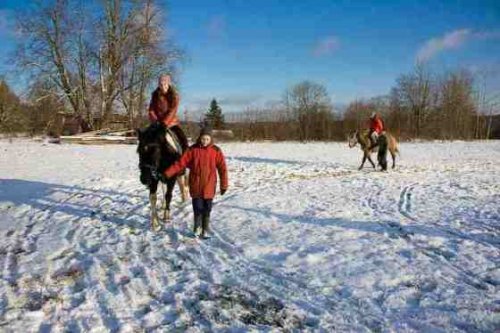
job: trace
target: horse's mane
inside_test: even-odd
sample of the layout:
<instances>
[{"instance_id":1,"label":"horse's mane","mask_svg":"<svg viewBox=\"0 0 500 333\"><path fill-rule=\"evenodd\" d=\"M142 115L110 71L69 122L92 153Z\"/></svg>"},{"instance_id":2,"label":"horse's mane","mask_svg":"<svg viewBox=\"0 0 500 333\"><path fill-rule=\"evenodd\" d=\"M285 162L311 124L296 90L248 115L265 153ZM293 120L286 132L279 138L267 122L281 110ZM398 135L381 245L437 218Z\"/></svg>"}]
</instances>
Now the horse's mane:
<instances>
[{"instance_id":1,"label":"horse's mane","mask_svg":"<svg viewBox=\"0 0 500 333\"><path fill-rule=\"evenodd\" d=\"M148 127L139 130L139 143L142 144L149 144L161 141L161 138L163 138L165 134L165 127L158 123L152 123Z\"/></svg>"}]
</instances>

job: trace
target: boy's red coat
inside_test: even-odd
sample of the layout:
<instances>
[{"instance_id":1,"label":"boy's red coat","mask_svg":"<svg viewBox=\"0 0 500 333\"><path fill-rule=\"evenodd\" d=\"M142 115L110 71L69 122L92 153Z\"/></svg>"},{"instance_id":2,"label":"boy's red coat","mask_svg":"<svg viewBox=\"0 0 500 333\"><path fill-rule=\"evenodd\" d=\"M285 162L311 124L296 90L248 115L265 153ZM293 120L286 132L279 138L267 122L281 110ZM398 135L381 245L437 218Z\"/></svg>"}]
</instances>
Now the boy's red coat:
<instances>
[{"instance_id":1,"label":"boy's red coat","mask_svg":"<svg viewBox=\"0 0 500 333\"><path fill-rule=\"evenodd\" d=\"M165 175L169 178L179 173L186 168L190 168L189 180L190 192L191 198L197 198L212 199L215 195L217 180L216 169L218 172L221 183L220 190L226 190L228 186L228 178L226 165L224 156L220 148L212 144L204 148L201 144L197 143L189 148L177 162L165 171Z\"/></svg>"},{"instance_id":2,"label":"boy's red coat","mask_svg":"<svg viewBox=\"0 0 500 333\"><path fill-rule=\"evenodd\" d=\"M382 120L378 117L374 117L376 118L370 119L370 128L371 130L377 132L379 135L383 130L383 124Z\"/></svg>"}]
</instances>

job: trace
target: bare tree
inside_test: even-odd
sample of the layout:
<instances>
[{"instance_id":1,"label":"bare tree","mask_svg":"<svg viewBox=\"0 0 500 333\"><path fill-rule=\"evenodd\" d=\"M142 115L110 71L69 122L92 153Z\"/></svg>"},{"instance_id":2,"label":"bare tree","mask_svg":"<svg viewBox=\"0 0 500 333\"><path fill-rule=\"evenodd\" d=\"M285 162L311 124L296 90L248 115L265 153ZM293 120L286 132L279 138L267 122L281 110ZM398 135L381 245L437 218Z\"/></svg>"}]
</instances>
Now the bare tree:
<instances>
[{"instance_id":1,"label":"bare tree","mask_svg":"<svg viewBox=\"0 0 500 333\"><path fill-rule=\"evenodd\" d=\"M156 5L154 0L137 1L133 10L133 23L132 32L127 40L124 52L128 54L128 59L122 68L120 79L120 99L127 112L131 126L137 126L136 122L141 113L145 112L146 96L146 91L162 72L175 72L174 63L182 59L182 54L173 44L172 40L166 40L165 28L163 24L165 17L162 12ZM170 49L165 49L162 45L170 45Z\"/></svg>"},{"instance_id":2,"label":"bare tree","mask_svg":"<svg viewBox=\"0 0 500 333\"><path fill-rule=\"evenodd\" d=\"M439 94L440 96L437 108L440 130L440 136L443 138L455 138L468 139L473 137L474 131L474 121L476 114L476 106L473 94L473 78L468 72L462 71L456 71L446 75L442 81Z\"/></svg>"},{"instance_id":3,"label":"bare tree","mask_svg":"<svg viewBox=\"0 0 500 333\"><path fill-rule=\"evenodd\" d=\"M500 94L496 94L488 98L488 99L485 103L488 114L485 138L489 140L490 139L491 139L493 120L495 114L499 115L498 114L498 110L500 109Z\"/></svg>"},{"instance_id":4,"label":"bare tree","mask_svg":"<svg viewBox=\"0 0 500 333\"><path fill-rule=\"evenodd\" d=\"M21 37L16 57L16 61L19 68L30 74L30 80L33 82L39 79L51 81L58 87L59 93L65 97L73 112L80 115L82 104L77 83L72 74L75 63L71 53L79 48L75 43L75 26L68 1L60 0L56 0L48 2L37 1L25 11L19 12L17 20L17 30Z\"/></svg>"},{"instance_id":5,"label":"bare tree","mask_svg":"<svg viewBox=\"0 0 500 333\"><path fill-rule=\"evenodd\" d=\"M18 15L18 31L22 37L16 57L18 68L29 74L32 82L40 79L53 82L57 89L56 93L62 97L74 114L85 116L90 123L97 115L102 125L106 125L120 100L129 114L131 123L139 110L145 107L145 91L161 70L173 67L175 50L167 52L164 47L164 20L160 18L162 10L156 4L157 0L106 0L94 1L72 0L50 0L37 2Z\"/></svg>"},{"instance_id":6,"label":"bare tree","mask_svg":"<svg viewBox=\"0 0 500 333\"><path fill-rule=\"evenodd\" d=\"M296 122L299 133L299 139L302 141L313 139L318 139L317 130L317 127L315 132L313 128L319 122L324 121L328 121L332 111L332 107L325 87L319 84L308 81L304 81L287 89L284 95L284 103L286 107L293 115Z\"/></svg>"},{"instance_id":7,"label":"bare tree","mask_svg":"<svg viewBox=\"0 0 500 333\"><path fill-rule=\"evenodd\" d=\"M58 112L64 111L64 104L61 97L57 97L56 89L52 83L47 81L38 80L32 84L27 97L28 104L26 107L28 111L27 118L30 133L35 134L47 133L52 134L58 133L61 129L56 127L56 120Z\"/></svg>"},{"instance_id":8,"label":"bare tree","mask_svg":"<svg viewBox=\"0 0 500 333\"><path fill-rule=\"evenodd\" d=\"M397 96L400 98L399 103L402 108L412 113L411 126L413 129L413 136L420 137L421 133L422 125L429 113L431 105L431 81L430 76L426 69L421 65L418 65L415 69L413 73L406 75L402 75L397 81Z\"/></svg>"}]
</instances>

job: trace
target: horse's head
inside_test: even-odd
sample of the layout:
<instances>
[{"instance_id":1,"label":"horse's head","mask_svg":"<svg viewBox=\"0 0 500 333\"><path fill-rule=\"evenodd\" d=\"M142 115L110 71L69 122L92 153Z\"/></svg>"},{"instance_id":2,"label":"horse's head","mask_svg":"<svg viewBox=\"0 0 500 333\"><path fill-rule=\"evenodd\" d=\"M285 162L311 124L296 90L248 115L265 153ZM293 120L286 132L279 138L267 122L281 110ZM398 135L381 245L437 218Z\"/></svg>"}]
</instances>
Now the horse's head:
<instances>
[{"instance_id":1,"label":"horse's head","mask_svg":"<svg viewBox=\"0 0 500 333\"><path fill-rule=\"evenodd\" d=\"M137 130L138 143L137 152L139 156L140 182L147 186L153 181L152 172L154 170L159 170L162 165L162 157L165 145L165 129L157 124L153 124L146 128Z\"/></svg>"},{"instance_id":2,"label":"horse's head","mask_svg":"<svg viewBox=\"0 0 500 333\"><path fill-rule=\"evenodd\" d=\"M355 147L358 142L358 130L355 131L349 134L347 138L348 142L349 148L351 148Z\"/></svg>"}]
</instances>

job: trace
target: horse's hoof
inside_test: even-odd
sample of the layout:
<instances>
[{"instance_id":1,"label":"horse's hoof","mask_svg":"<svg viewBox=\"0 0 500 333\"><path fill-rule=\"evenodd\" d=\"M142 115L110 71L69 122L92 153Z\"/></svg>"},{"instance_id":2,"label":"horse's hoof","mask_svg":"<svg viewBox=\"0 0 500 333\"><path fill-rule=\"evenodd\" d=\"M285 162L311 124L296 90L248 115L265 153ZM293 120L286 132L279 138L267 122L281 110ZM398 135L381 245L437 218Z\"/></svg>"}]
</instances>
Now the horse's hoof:
<instances>
[{"instance_id":1,"label":"horse's hoof","mask_svg":"<svg viewBox=\"0 0 500 333\"><path fill-rule=\"evenodd\" d=\"M152 220L151 223L151 227L154 232L156 232L160 230L161 230L161 226L159 222L157 221L159 220Z\"/></svg>"},{"instance_id":2,"label":"horse's hoof","mask_svg":"<svg viewBox=\"0 0 500 333\"><path fill-rule=\"evenodd\" d=\"M164 213L163 219L165 223L171 220L170 213L169 209L168 211L167 209Z\"/></svg>"}]
</instances>

